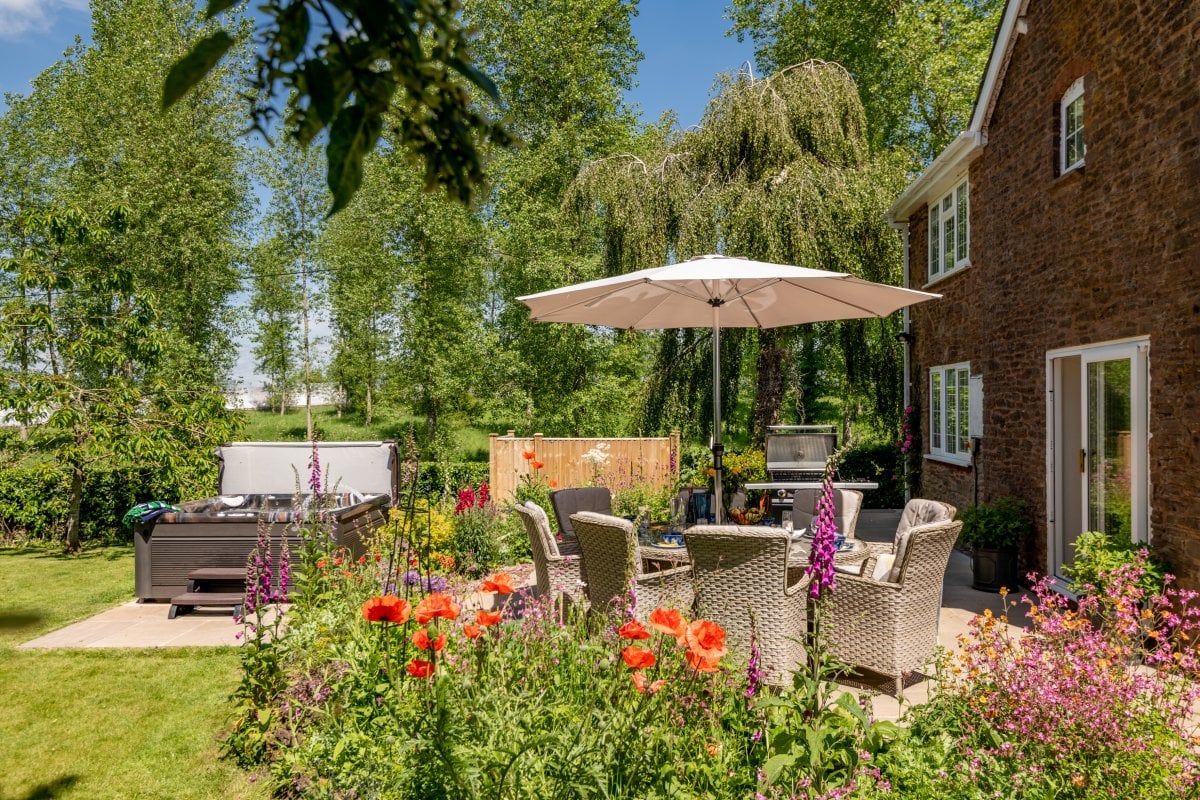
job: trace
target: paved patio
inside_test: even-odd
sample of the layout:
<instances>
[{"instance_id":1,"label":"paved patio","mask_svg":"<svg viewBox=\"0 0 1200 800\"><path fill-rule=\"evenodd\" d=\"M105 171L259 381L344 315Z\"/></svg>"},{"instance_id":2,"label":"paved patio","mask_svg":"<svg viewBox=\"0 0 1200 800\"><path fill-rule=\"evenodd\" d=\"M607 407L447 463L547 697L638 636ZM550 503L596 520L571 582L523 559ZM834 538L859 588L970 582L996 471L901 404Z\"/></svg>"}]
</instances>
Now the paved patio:
<instances>
[{"instance_id":1,"label":"paved patio","mask_svg":"<svg viewBox=\"0 0 1200 800\"><path fill-rule=\"evenodd\" d=\"M23 644L19 648L142 648L200 646L233 646L239 644L235 636L239 630L227 609L200 609L172 620L167 619L169 604L131 601ZM998 615L1003 607L1000 596L971 589L970 558L956 550L951 557L945 580L939 639L944 647L953 648L959 634L965 633L971 618L988 608ZM891 541L900 511L863 510L857 528L858 535L868 541ZM881 694L873 702L877 718L897 718L901 709L895 698ZM922 702L928 695L928 680L915 679L905 691L905 704ZM890 690L891 681L867 679L861 682L862 686ZM1023 618L1014 618L1016 624L1023 624Z\"/></svg>"}]
</instances>

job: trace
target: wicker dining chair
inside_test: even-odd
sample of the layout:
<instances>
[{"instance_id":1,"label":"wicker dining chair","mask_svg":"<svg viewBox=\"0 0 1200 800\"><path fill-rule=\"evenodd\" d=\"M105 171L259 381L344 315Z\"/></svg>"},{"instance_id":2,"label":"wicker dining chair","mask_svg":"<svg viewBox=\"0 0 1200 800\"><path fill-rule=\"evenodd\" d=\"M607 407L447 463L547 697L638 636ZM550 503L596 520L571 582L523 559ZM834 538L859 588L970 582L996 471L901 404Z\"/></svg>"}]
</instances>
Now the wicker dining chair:
<instances>
[{"instance_id":1,"label":"wicker dining chair","mask_svg":"<svg viewBox=\"0 0 1200 800\"><path fill-rule=\"evenodd\" d=\"M692 569L690 565L656 572L646 572L639 556L637 535L631 522L621 518L585 511L572 515L571 520L578 537L584 569L587 576L587 599L593 611L608 612L614 602L625 602L633 589L634 613L643 622L655 608L663 605L689 611L693 603Z\"/></svg>"},{"instance_id":2,"label":"wicker dining chair","mask_svg":"<svg viewBox=\"0 0 1200 800\"><path fill-rule=\"evenodd\" d=\"M515 506L514 509L524 524L529 538L535 569L539 597L550 597L552 602L557 602L561 596L574 603L585 600L585 579L582 572L582 561L577 544L566 542L559 544L550 530L549 521L544 509L532 501L528 501L524 506Z\"/></svg>"},{"instance_id":3,"label":"wicker dining chair","mask_svg":"<svg viewBox=\"0 0 1200 800\"><path fill-rule=\"evenodd\" d=\"M612 514L612 498L610 490L605 487L581 487L561 489L551 492L550 499L561 535L565 541L575 541L577 537L570 518L571 515L583 511L590 511L607 515Z\"/></svg>"},{"instance_id":4,"label":"wicker dining chair","mask_svg":"<svg viewBox=\"0 0 1200 800\"><path fill-rule=\"evenodd\" d=\"M895 679L897 698L902 697L904 675L923 668L936 647L944 576L952 548L962 528L961 521L947 521L912 527L900 535L893 566L879 581L875 577L838 574L836 590L831 593L829 639L832 652L848 665L867 669Z\"/></svg>"},{"instance_id":5,"label":"wicker dining chair","mask_svg":"<svg viewBox=\"0 0 1200 800\"><path fill-rule=\"evenodd\" d=\"M760 653L760 663L765 681L771 685L790 686L795 666L805 658L804 640L807 632L807 589L810 580L806 575L789 586L787 582L791 536L783 529L757 526L717 526L701 525L685 530L684 537L695 571L697 613L718 623L726 630L728 647L734 652L748 658L752 635Z\"/></svg>"},{"instance_id":6,"label":"wicker dining chair","mask_svg":"<svg viewBox=\"0 0 1200 800\"><path fill-rule=\"evenodd\" d=\"M879 580L886 576L893 567L898 543L902 535L913 527L951 521L955 518L956 508L952 505L939 501L914 497L906 504L896 530L894 538L891 542L867 542L870 553L870 557L852 571L857 574L874 577Z\"/></svg>"},{"instance_id":7,"label":"wicker dining chair","mask_svg":"<svg viewBox=\"0 0 1200 800\"><path fill-rule=\"evenodd\" d=\"M838 533L848 539L854 539L857 522L863 505L863 495L861 491L842 489L834 489L835 521ZM817 503L824 492L820 489L797 489L793 496L793 525L795 529L806 528L812 529L815 521Z\"/></svg>"}]
</instances>

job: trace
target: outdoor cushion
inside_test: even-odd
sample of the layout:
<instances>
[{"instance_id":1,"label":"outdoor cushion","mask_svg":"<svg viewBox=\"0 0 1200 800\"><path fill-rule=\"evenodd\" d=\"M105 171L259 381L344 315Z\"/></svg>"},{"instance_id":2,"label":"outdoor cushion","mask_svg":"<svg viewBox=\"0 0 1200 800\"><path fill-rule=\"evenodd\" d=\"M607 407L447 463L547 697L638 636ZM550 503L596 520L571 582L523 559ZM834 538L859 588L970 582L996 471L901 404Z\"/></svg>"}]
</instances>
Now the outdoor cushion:
<instances>
[{"instance_id":1,"label":"outdoor cushion","mask_svg":"<svg viewBox=\"0 0 1200 800\"><path fill-rule=\"evenodd\" d=\"M570 518L573 514L586 511L607 515L612 513L611 491L605 487L585 487L564 489L552 492L550 498L558 523L559 530L564 539L576 539L576 534Z\"/></svg>"},{"instance_id":2,"label":"outdoor cushion","mask_svg":"<svg viewBox=\"0 0 1200 800\"><path fill-rule=\"evenodd\" d=\"M555 536L551 533L547 514L538 504L532 501L528 501L523 505L533 518L538 531L545 542L547 551L554 556L560 555L558 545Z\"/></svg>"},{"instance_id":3,"label":"outdoor cushion","mask_svg":"<svg viewBox=\"0 0 1200 800\"><path fill-rule=\"evenodd\" d=\"M890 553L879 556L871 577L875 580L879 581L890 580L890 574L893 568L895 561L895 555Z\"/></svg>"},{"instance_id":4,"label":"outdoor cushion","mask_svg":"<svg viewBox=\"0 0 1200 800\"><path fill-rule=\"evenodd\" d=\"M953 506L939 501L917 498L913 498L906 504L897 528L897 540L899 534L917 526L949 521L953 519L956 511Z\"/></svg>"},{"instance_id":5,"label":"outdoor cushion","mask_svg":"<svg viewBox=\"0 0 1200 800\"><path fill-rule=\"evenodd\" d=\"M901 579L906 552L910 538L910 531L906 530L897 536L895 553L893 557L894 559L892 566L888 573L886 580L892 583L899 583Z\"/></svg>"}]
</instances>

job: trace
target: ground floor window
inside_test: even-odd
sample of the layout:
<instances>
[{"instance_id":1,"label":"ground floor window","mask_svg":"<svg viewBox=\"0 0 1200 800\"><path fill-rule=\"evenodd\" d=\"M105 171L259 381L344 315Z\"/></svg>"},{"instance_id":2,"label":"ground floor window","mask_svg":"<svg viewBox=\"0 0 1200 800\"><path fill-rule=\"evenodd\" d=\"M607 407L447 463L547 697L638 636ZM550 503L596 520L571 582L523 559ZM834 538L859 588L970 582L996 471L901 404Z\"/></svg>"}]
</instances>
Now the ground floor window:
<instances>
[{"instance_id":1,"label":"ground floor window","mask_svg":"<svg viewBox=\"0 0 1200 800\"><path fill-rule=\"evenodd\" d=\"M930 416L929 425L930 454L966 464L970 462L969 416L970 400L969 380L970 374L969 361L957 364L938 366L930 369L929 400Z\"/></svg>"}]
</instances>

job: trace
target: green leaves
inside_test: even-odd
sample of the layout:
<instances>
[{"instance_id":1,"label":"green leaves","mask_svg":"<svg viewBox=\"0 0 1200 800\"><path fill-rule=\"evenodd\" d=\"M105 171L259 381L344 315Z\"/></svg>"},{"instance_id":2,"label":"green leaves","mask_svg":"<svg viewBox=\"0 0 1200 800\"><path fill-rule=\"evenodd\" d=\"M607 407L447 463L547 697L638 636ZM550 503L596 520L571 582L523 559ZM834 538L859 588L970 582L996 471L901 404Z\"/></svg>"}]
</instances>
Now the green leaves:
<instances>
[{"instance_id":1,"label":"green leaves","mask_svg":"<svg viewBox=\"0 0 1200 800\"><path fill-rule=\"evenodd\" d=\"M188 53L172 66L164 82L163 88L162 107L166 110L181 98L213 69L234 43L233 39L226 31L218 31L196 43Z\"/></svg>"},{"instance_id":2,"label":"green leaves","mask_svg":"<svg viewBox=\"0 0 1200 800\"><path fill-rule=\"evenodd\" d=\"M349 203L362 182L362 165L364 156L372 150L379 136L382 124L380 117L369 112L363 105L356 104L342 109L334 120L330 130L329 142L326 149L328 165L328 184L333 196L333 202L329 212L330 217Z\"/></svg>"}]
</instances>

